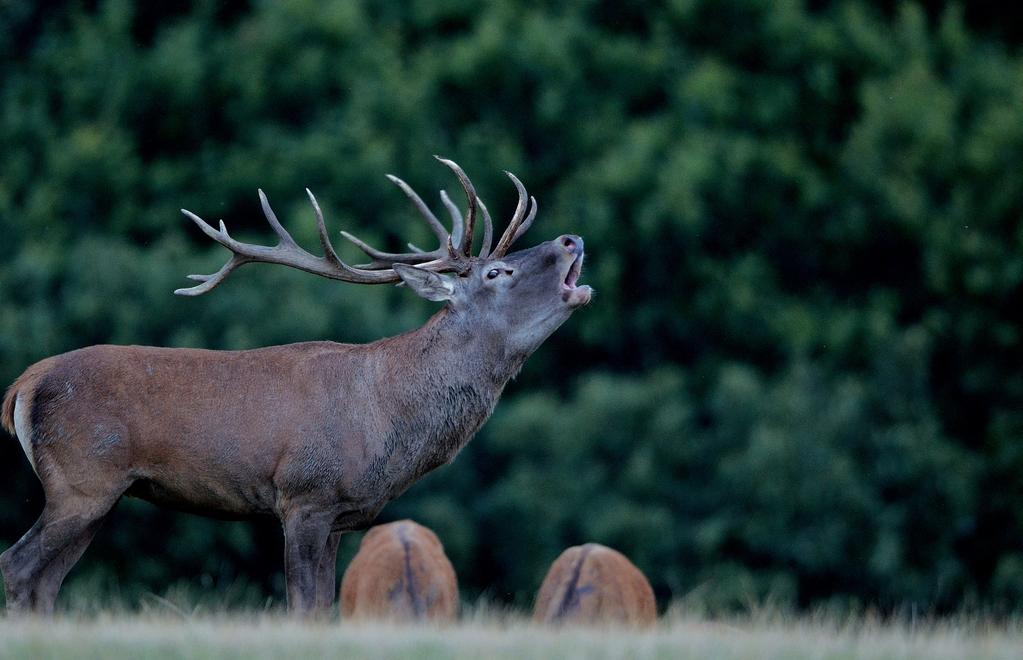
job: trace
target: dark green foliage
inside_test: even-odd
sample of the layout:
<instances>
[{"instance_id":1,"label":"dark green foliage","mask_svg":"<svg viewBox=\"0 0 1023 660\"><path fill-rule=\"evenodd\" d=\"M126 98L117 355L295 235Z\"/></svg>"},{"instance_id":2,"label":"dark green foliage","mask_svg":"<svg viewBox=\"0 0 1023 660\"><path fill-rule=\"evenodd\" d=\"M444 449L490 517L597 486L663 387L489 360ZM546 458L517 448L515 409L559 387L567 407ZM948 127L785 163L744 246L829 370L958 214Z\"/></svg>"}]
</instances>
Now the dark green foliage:
<instances>
[{"instance_id":1,"label":"dark green foliage","mask_svg":"<svg viewBox=\"0 0 1023 660\"><path fill-rule=\"evenodd\" d=\"M194 301L170 295L188 272L212 272L226 258L178 214L183 205L253 240L269 240L254 191L262 186L300 242L317 242L303 187L316 191L330 224L393 248L430 237L383 174L398 173L424 193L457 185L431 154L454 157L470 174L495 215L508 218L515 194L500 170L516 171L541 203L540 217L524 244L571 231L585 235L589 257L585 278L599 293L531 359L480 436L452 466L440 469L386 509L382 519L411 516L439 531L468 593L527 603L549 563L567 545L594 540L623 550L648 574L662 600L687 597L718 609L759 601L947 609L978 602L1018 609L1023 595L1023 67L1010 17L998 22L985 2L967 11L944 3L766 2L570 3L371 2L131 3L68 2L46 11L21 2L0 5L0 381L11 382L31 361L98 342L239 348L319 338L363 342L416 326L433 308L397 289L342 285L271 267L247 267L214 293ZM189 579L217 589L245 578L280 598L280 542L274 524L228 525L122 504L76 575L116 581L127 596ZM41 493L15 441L0 442L0 549L26 531L41 506ZM342 566L358 541L343 544Z\"/></svg>"}]
</instances>

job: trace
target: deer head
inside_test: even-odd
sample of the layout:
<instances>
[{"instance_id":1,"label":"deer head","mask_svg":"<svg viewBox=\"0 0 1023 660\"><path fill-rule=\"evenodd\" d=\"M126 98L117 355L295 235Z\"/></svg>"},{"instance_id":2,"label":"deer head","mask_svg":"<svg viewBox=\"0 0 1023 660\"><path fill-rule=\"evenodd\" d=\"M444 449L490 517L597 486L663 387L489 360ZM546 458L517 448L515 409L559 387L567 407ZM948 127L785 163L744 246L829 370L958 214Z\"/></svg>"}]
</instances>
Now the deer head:
<instances>
[{"instance_id":1,"label":"deer head","mask_svg":"<svg viewBox=\"0 0 1023 660\"><path fill-rule=\"evenodd\" d=\"M408 184L391 174L387 177L406 194L439 240L438 248L426 252L409 243L410 253L389 253L376 249L346 231L340 234L371 257L368 263L352 267L341 260L330 241L320 207L312 193L306 190L314 210L323 254L320 258L302 249L279 222L262 190L258 191L265 217L280 239L277 245L272 247L241 243L230 236L222 220L217 230L195 214L181 209L210 238L232 251L233 256L218 272L208 275L189 275L199 285L176 290L175 294L193 296L210 291L238 267L249 262L278 263L332 279L361 284L401 283L428 300L446 302L451 313L479 331L500 339L507 357L528 355L578 308L591 300L592 288L577 284L584 258L583 240L577 235L564 235L534 247L509 254L510 246L533 224L538 208L535 198L529 197L522 183L511 172L506 172L518 191L518 202L513 217L492 251L493 222L488 211L465 172L453 161L436 157L457 175L468 201L466 217L442 190L440 196L451 217L451 231L447 230L420 197ZM484 234L478 255L471 253L477 214L483 217Z\"/></svg>"}]
</instances>

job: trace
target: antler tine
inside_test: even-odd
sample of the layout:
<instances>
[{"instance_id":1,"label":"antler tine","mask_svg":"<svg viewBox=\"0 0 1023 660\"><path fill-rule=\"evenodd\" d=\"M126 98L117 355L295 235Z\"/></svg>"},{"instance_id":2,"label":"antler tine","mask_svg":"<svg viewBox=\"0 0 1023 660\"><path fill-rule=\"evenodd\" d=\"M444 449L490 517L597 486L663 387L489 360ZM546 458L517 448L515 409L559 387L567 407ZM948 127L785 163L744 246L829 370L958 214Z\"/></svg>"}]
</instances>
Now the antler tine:
<instances>
[{"instance_id":1,"label":"antler tine","mask_svg":"<svg viewBox=\"0 0 1023 660\"><path fill-rule=\"evenodd\" d=\"M489 253L492 241L493 225L491 217L482 199L477 196L476 200L484 220L484 236L479 255L480 260L486 258ZM462 231L462 216L460 211L443 189L440 193L442 200L449 212L452 218L452 239L455 244L459 244ZM410 248L416 249L411 244Z\"/></svg>"},{"instance_id":2,"label":"antler tine","mask_svg":"<svg viewBox=\"0 0 1023 660\"><path fill-rule=\"evenodd\" d=\"M479 259L486 259L489 255L492 241L493 231L493 225L491 217L487 208L481 199L477 198L478 203L484 219L484 235L479 254Z\"/></svg>"},{"instance_id":3,"label":"antler tine","mask_svg":"<svg viewBox=\"0 0 1023 660\"><path fill-rule=\"evenodd\" d=\"M417 193L405 182L401 179L391 174L386 174L387 178L400 188L413 203L430 226L442 245L447 241L449 235L441 223Z\"/></svg>"},{"instance_id":4,"label":"antler tine","mask_svg":"<svg viewBox=\"0 0 1023 660\"><path fill-rule=\"evenodd\" d=\"M460 244L463 229L461 213L448 197L445 192L441 190L441 197L452 218L452 231L448 232L418 194L404 181L394 175L387 175L389 179L403 190L440 240L440 247L431 251L425 251L409 243L410 253L390 253L375 248L348 232L342 231L342 236L355 245L373 260L367 264L361 264L357 267L371 270L388 269L393 263L418 264L447 257L453 260L461 260L461 256L453 247Z\"/></svg>"},{"instance_id":5,"label":"antler tine","mask_svg":"<svg viewBox=\"0 0 1023 660\"><path fill-rule=\"evenodd\" d=\"M528 215L516 231L512 239L512 244L529 229L535 218L538 210L538 204L536 198L530 195L531 208Z\"/></svg>"},{"instance_id":6,"label":"antler tine","mask_svg":"<svg viewBox=\"0 0 1023 660\"><path fill-rule=\"evenodd\" d=\"M529 199L525 187L517 177L509 171L504 172L511 180L515 186L518 193L518 201L514 215L508 226L499 241L491 256L497 258L504 256L516 238L518 230L523 221L526 212Z\"/></svg>"},{"instance_id":7,"label":"antler tine","mask_svg":"<svg viewBox=\"0 0 1023 660\"><path fill-rule=\"evenodd\" d=\"M219 270L215 273L210 275L192 274L186 278L203 283L192 287L175 289L174 293L177 295L190 296L196 296L207 292L222 282L233 270L248 261L235 256Z\"/></svg>"},{"instance_id":8,"label":"antler tine","mask_svg":"<svg viewBox=\"0 0 1023 660\"><path fill-rule=\"evenodd\" d=\"M178 295L189 296L202 295L222 282L236 268L252 260L237 253L215 273L210 275L196 274L191 274L186 277L191 280L202 283L193 287L179 288L173 292ZM234 241L227 232L225 224L220 220L220 231L213 228L200 217L185 209L181 209L182 213L189 218L208 236L222 245L233 251L232 245Z\"/></svg>"},{"instance_id":9,"label":"antler tine","mask_svg":"<svg viewBox=\"0 0 1023 660\"><path fill-rule=\"evenodd\" d=\"M450 232L444 231L442 226L417 193L403 181L392 175L388 175L391 181L400 187L413 202L441 240L441 246L427 253L409 242L410 253L390 253L375 248L348 232L341 232L343 237L354 244L371 258L371 262L357 267L371 270L386 269L396 262L416 265L433 260L447 259L453 264L464 265L471 256L471 246L476 204L482 205L471 182L459 166L452 161L438 157L436 158L454 171L466 193L467 198L471 200L467 217L464 223L461 212L444 190L439 194L451 217L452 227ZM488 253L492 235L492 223L489 214L485 214L485 243Z\"/></svg>"},{"instance_id":10,"label":"antler tine","mask_svg":"<svg viewBox=\"0 0 1023 660\"><path fill-rule=\"evenodd\" d=\"M457 176L466 194L468 207L463 234L460 243L457 247L457 251L460 256L467 258L471 256L471 252L476 214L476 205L478 198L473 185L463 170L454 161L434 155L436 159L451 169Z\"/></svg>"},{"instance_id":11,"label":"antler tine","mask_svg":"<svg viewBox=\"0 0 1023 660\"><path fill-rule=\"evenodd\" d=\"M357 237L346 231L340 231L341 235L371 257L372 261L367 264L360 264L356 267L370 270L389 269L393 263L400 263L416 265L433 260L442 259L447 256L446 248L440 248L428 252L420 250L416 252L406 253L390 253L379 250L369 245ZM410 243L410 248L416 249Z\"/></svg>"},{"instance_id":12,"label":"antler tine","mask_svg":"<svg viewBox=\"0 0 1023 660\"><path fill-rule=\"evenodd\" d=\"M228 234L225 224L221 220L219 230L215 229L198 216L186 210L182 210L206 235L232 252L232 258L216 273L208 275L188 275L189 279L202 283L193 287L175 290L175 294L193 296L203 294L217 286L234 270L245 263L256 262L274 263L289 266L332 279L365 284L391 283L400 281L400 276L393 270L372 270L353 267L341 261L329 240L321 210L314 196L307 191L317 217L317 224L324 256L318 257L302 249L278 221L265 195L259 190L261 202L267 220L280 239L277 245L272 247L244 243L236 240ZM436 271L450 270L453 265L442 259L419 264L421 267Z\"/></svg>"},{"instance_id":13,"label":"antler tine","mask_svg":"<svg viewBox=\"0 0 1023 660\"><path fill-rule=\"evenodd\" d=\"M306 191L315 213L319 238L324 254L324 258L328 261L336 265L342 263L330 241L321 209L315 197L309 188L305 188ZM269 209L269 204L265 203L264 209ZM265 201L265 196L261 198Z\"/></svg>"},{"instance_id":14,"label":"antler tine","mask_svg":"<svg viewBox=\"0 0 1023 660\"><path fill-rule=\"evenodd\" d=\"M440 193L441 200L447 209L452 219L452 229L450 233L452 241L455 245L460 245L463 232L463 219L460 211L447 194L445 190L441 190Z\"/></svg>"},{"instance_id":15,"label":"antler tine","mask_svg":"<svg viewBox=\"0 0 1023 660\"><path fill-rule=\"evenodd\" d=\"M261 204L262 209L265 217L280 239L279 243L291 246L297 246L297 244L288 232L280 223L272 209L265 194L262 189L257 189Z\"/></svg>"}]
</instances>

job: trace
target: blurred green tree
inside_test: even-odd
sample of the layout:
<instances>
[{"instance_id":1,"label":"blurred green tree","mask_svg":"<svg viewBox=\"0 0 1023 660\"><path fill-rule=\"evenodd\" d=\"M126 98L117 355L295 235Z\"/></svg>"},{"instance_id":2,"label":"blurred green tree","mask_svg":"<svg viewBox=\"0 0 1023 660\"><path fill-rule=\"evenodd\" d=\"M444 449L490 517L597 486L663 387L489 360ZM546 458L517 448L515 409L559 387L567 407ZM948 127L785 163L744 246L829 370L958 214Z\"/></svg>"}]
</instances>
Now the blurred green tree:
<instances>
[{"instance_id":1,"label":"blurred green tree","mask_svg":"<svg viewBox=\"0 0 1023 660\"><path fill-rule=\"evenodd\" d=\"M381 175L395 171L424 191L453 185L430 155L448 154L464 165L496 214L506 218L515 196L499 170L515 170L541 202L534 240L572 231L585 235L590 256L585 277L599 295L531 359L482 434L453 465L433 474L384 511L384 519L410 515L439 531L469 593L526 603L550 563L566 545L595 540L624 550L649 575L661 599L689 597L717 609L768 598L801 606L829 602L956 608L968 599L1018 609L1023 588L1023 341L1020 320L1023 269L1023 67L1016 9L981 3L704 1L515 3L332 1L130 3L123 0L76 0L67 3L0 3L0 380L11 382L31 361L99 341L236 349L315 338L362 342L416 326L432 308L396 289L337 285L280 269L254 267L199 302L170 296L187 272L201 272L223 260L177 213L181 205L226 221L240 237L266 237L254 190L263 187L299 241L316 242L302 187L314 189L330 222L385 245L429 238ZM228 525L126 502L76 572L80 581L107 575L129 599L184 579L222 585L244 578L280 597L280 542L274 524ZM0 443L0 549L15 541L39 512L40 492L16 442Z\"/></svg>"}]
</instances>

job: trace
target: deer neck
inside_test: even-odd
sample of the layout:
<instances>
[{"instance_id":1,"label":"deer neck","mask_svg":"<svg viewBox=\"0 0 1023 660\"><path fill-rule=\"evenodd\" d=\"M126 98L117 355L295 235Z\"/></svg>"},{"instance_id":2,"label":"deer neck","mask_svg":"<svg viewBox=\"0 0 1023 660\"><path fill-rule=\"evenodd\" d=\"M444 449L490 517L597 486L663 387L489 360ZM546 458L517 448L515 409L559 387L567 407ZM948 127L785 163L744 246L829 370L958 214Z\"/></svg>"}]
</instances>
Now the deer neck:
<instances>
[{"instance_id":1,"label":"deer neck","mask_svg":"<svg viewBox=\"0 0 1023 660\"><path fill-rule=\"evenodd\" d=\"M485 322L445 307L428 320L422 327L393 339L401 348L388 354L395 358L391 366L395 373L404 373L408 382L427 389L450 383L471 385L480 390L493 390L493 397L498 397L508 381L518 372L528 355L513 355L507 349L499 333L486 326Z\"/></svg>"},{"instance_id":2,"label":"deer neck","mask_svg":"<svg viewBox=\"0 0 1023 660\"><path fill-rule=\"evenodd\" d=\"M507 355L484 328L473 328L471 322L445 307L420 328L387 340L390 346L377 354L383 356L382 375L395 406L394 414L390 416L391 430L382 446L391 454L384 461L398 469L391 473L399 476L394 488L400 490L426 472L453 459L489 417L504 387L521 365L524 357L509 364Z\"/></svg>"}]
</instances>

